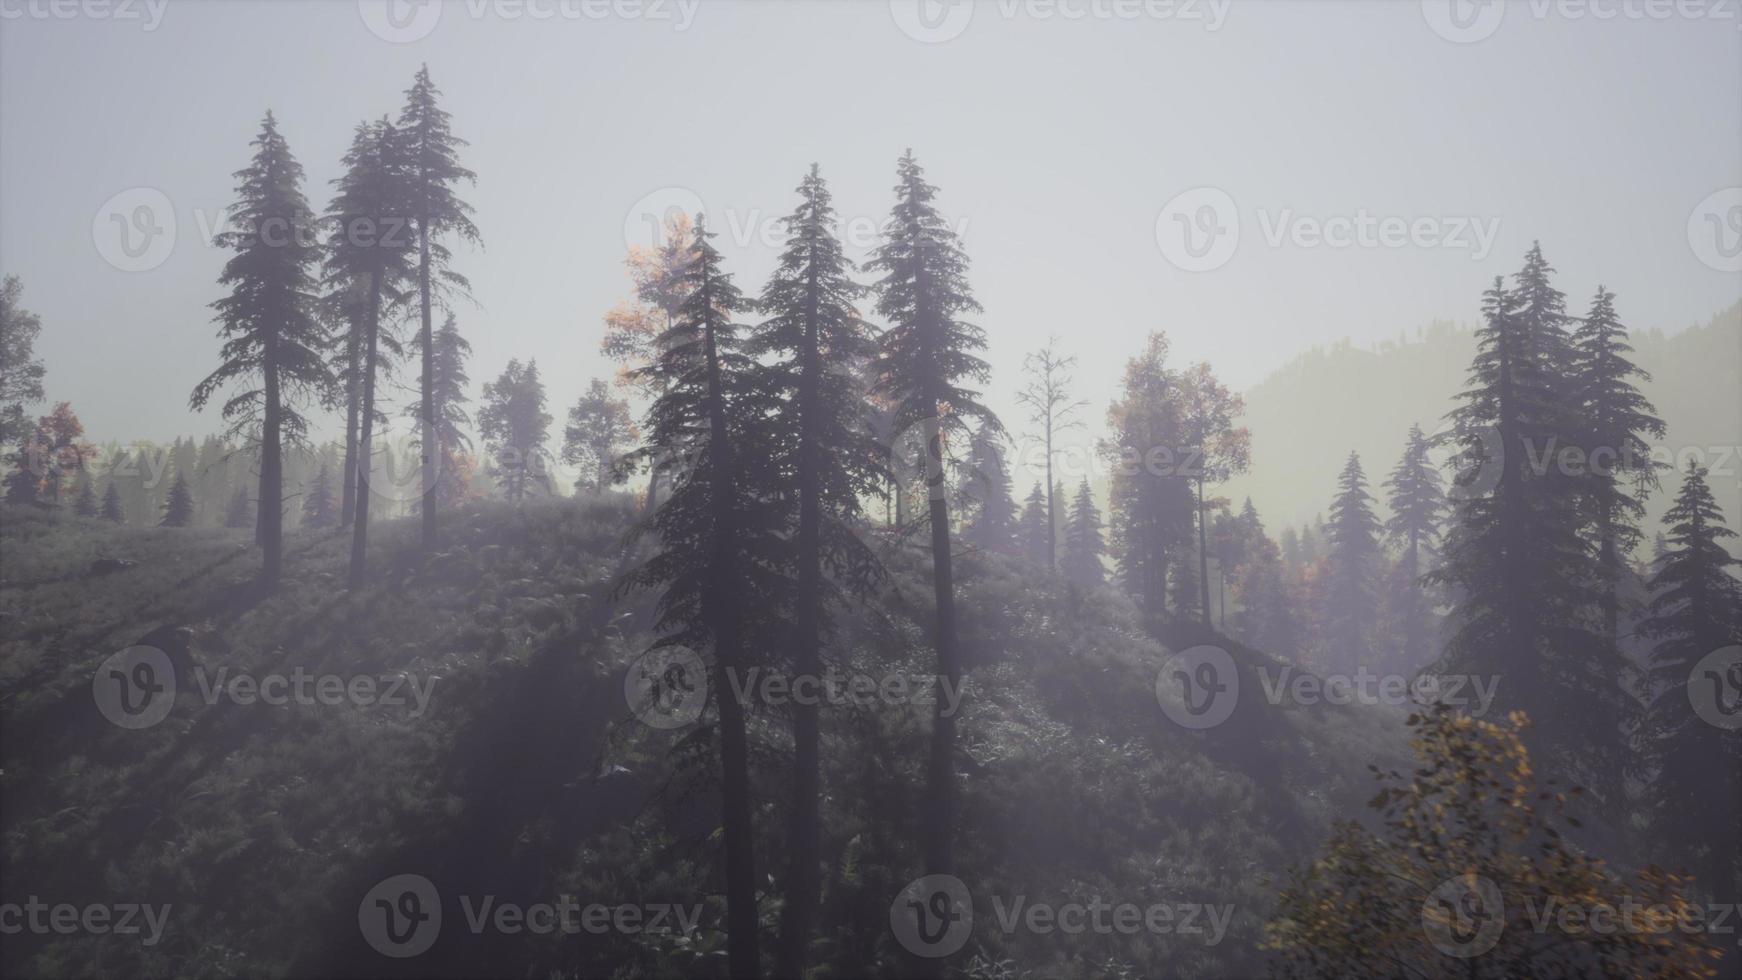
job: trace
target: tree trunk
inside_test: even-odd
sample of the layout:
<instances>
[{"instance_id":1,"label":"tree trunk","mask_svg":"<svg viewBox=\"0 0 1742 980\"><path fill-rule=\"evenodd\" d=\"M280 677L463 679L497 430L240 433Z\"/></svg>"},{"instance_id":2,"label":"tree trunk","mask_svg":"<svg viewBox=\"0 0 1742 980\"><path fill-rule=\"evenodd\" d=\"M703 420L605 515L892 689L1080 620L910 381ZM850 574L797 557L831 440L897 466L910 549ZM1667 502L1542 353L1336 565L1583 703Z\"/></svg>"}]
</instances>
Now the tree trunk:
<instances>
[{"instance_id":1,"label":"tree trunk","mask_svg":"<svg viewBox=\"0 0 1742 980\"><path fill-rule=\"evenodd\" d=\"M799 501L797 587L793 660L795 678L810 677L815 685L821 673L821 641L820 448L817 443L820 366L817 284L812 276L798 396L800 431L797 474ZM820 725L818 704L808 699L794 703L795 772L791 859L782 918L777 975L792 980L803 980L815 908L820 901Z\"/></svg>"},{"instance_id":2,"label":"tree trunk","mask_svg":"<svg viewBox=\"0 0 1742 980\"><path fill-rule=\"evenodd\" d=\"M1199 550L1199 563L1202 621L1207 630L1212 625L1210 598L1207 569L1207 515L1204 497L1204 481L1201 475L1197 479Z\"/></svg>"},{"instance_id":3,"label":"tree trunk","mask_svg":"<svg viewBox=\"0 0 1742 980\"><path fill-rule=\"evenodd\" d=\"M1057 572L1055 501L1053 474L1052 425L1050 416L1046 423L1045 443L1046 447L1047 518L1048 524L1048 572Z\"/></svg>"},{"instance_id":4,"label":"tree trunk","mask_svg":"<svg viewBox=\"0 0 1742 980\"><path fill-rule=\"evenodd\" d=\"M427 209L418 221L420 254L419 273L421 320L420 336L422 346L421 355L420 464L420 496L422 523L422 544L425 550L432 550L437 544L436 457L435 431L436 427L434 392L433 388L434 360L431 299L431 261ZM426 210L428 192L425 188Z\"/></svg>"},{"instance_id":5,"label":"tree trunk","mask_svg":"<svg viewBox=\"0 0 1742 980\"><path fill-rule=\"evenodd\" d=\"M277 336L272 327L268 326L263 339L262 365L264 402L261 451L258 526L261 531L261 542L264 557L261 581L266 588L274 587L279 579L282 565L283 469L281 440L282 410L276 347Z\"/></svg>"},{"instance_id":6,"label":"tree trunk","mask_svg":"<svg viewBox=\"0 0 1742 980\"><path fill-rule=\"evenodd\" d=\"M356 330L352 329L347 340L346 422L342 483L342 495L340 527L349 526L355 518L356 497L357 449L359 419L361 339Z\"/></svg>"},{"instance_id":7,"label":"tree trunk","mask_svg":"<svg viewBox=\"0 0 1742 980\"><path fill-rule=\"evenodd\" d=\"M371 474L376 366L379 336L381 273L372 272L361 385L363 393L357 459L356 507L349 578L350 589L357 590L364 586L370 498L369 483Z\"/></svg>"},{"instance_id":8,"label":"tree trunk","mask_svg":"<svg viewBox=\"0 0 1742 980\"><path fill-rule=\"evenodd\" d=\"M928 874L950 874L953 870L953 832L957 791L954 765L955 719L945 709L948 702L941 687L947 682L952 690L958 690L962 671L957 647L953 590L952 562L942 458L942 432L939 418L927 420L927 483L934 570L934 589L937 608L936 643L938 681L928 763L924 815L922 831L925 869Z\"/></svg>"}]
</instances>

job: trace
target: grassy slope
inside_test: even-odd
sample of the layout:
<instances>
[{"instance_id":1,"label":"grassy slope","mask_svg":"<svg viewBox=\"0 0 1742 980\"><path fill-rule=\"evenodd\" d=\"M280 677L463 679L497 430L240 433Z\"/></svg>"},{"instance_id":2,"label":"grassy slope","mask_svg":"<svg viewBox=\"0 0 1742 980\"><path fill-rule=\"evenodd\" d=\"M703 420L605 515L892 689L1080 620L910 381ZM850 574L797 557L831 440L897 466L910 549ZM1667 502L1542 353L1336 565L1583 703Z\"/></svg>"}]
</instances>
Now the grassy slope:
<instances>
[{"instance_id":1,"label":"grassy slope","mask_svg":"<svg viewBox=\"0 0 1742 980\"><path fill-rule=\"evenodd\" d=\"M381 528L371 589L357 596L343 590L347 540L332 533L294 537L280 593L261 602L246 587L258 559L236 532L141 530L7 513L0 598L0 831L5 836L0 901L171 903L168 931L156 948L125 937L7 937L0 973L86 974L100 969L140 975L610 975L722 975L707 730L655 731L630 719L622 690L625 664L647 644L648 599L609 600L627 519L623 503L557 501L517 510L493 505L450 516L442 554L418 557L403 522ZM1354 812L1367 789L1362 769L1396 744L1395 714L1373 709L1278 709L1245 695L1233 721L1208 732L1183 732L1160 714L1152 687L1165 650L1140 632L1130 603L1109 591L1077 592L1010 562L964 559L962 625L974 678L964 717L961 871L981 916L970 949L1038 975L1247 975L1262 967L1255 945L1281 868L1316 849L1332 816ZM912 877L927 706L826 711L826 878L818 956L825 975L903 975L913 968L887 934L889 899ZM105 723L91 703L90 678L101 659L155 631L208 669L434 677L430 708L206 704L188 682L168 720L139 732ZM584 903L706 902L698 938L470 935L456 899L460 894L533 904L570 893ZM1179 936L1002 936L989 897L1034 901L1205 902L1237 906L1230 936L1216 948ZM880 600L842 618L835 662L868 673L927 669L924 556L897 550ZM441 887L447 920L434 950L404 962L378 957L357 934L357 900L380 878L411 870ZM784 856L784 721L759 714L762 868L777 876ZM137 558L139 567L97 579L84 572L96 556ZM1264 655L1224 643L1248 673ZM1178 648L1210 637L1168 636Z\"/></svg>"}]
</instances>

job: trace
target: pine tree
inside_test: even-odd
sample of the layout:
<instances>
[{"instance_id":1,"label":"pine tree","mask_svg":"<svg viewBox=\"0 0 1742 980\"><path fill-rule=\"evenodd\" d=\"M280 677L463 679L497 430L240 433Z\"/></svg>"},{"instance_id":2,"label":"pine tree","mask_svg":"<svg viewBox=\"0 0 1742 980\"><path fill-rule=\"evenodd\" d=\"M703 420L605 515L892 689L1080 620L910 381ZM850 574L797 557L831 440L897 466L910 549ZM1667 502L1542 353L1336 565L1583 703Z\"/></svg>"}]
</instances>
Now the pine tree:
<instances>
[{"instance_id":1,"label":"pine tree","mask_svg":"<svg viewBox=\"0 0 1742 980\"><path fill-rule=\"evenodd\" d=\"M993 553L1012 555L1016 554L1017 509L1012 496L1011 479L998 436L982 426L972 435L962 487L963 511L969 515L960 539L964 545Z\"/></svg>"},{"instance_id":2,"label":"pine tree","mask_svg":"<svg viewBox=\"0 0 1742 980\"><path fill-rule=\"evenodd\" d=\"M1555 448L1579 445L1566 374L1570 353L1559 295L1546 281L1550 269L1534 246L1512 292L1498 278L1484 297L1484 325L1477 333L1478 349L1461 405L1450 414L1459 451L1451 494L1458 498L1443 549L1443 562L1429 580L1450 586L1457 598L1446 653L1447 671L1483 677L1504 677L1499 708L1523 710L1538 723L1546 757L1574 769L1574 781L1612 797L1627 757L1620 735L1627 713L1618 681L1622 666L1591 630L1595 595L1592 555L1579 536L1578 486L1552 458Z\"/></svg>"},{"instance_id":3,"label":"pine tree","mask_svg":"<svg viewBox=\"0 0 1742 980\"><path fill-rule=\"evenodd\" d=\"M1635 632L1653 643L1645 693L1648 703L1641 732L1647 769L1656 771L1647 797L1656 840L1675 843L1677 853L1697 853L1695 870L1701 883L1716 895L1734 898L1742 888L1736 877L1736 833L1742 762L1736 732L1723 730L1692 711L1689 685L1707 685L1720 703L1734 698L1735 679L1694 676L1698 663L1714 652L1742 641L1742 588L1730 569L1740 564L1722 542L1737 535L1727 526L1706 481L1706 470L1690 462L1674 504L1662 520L1669 530L1667 550L1658 561L1650 586L1654 596Z\"/></svg>"},{"instance_id":4,"label":"pine tree","mask_svg":"<svg viewBox=\"0 0 1742 980\"><path fill-rule=\"evenodd\" d=\"M333 229L329 237L324 275L330 295L337 295L350 328L345 345L347 401L347 456L345 482L351 489L353 535L348 585L355 591L364 585L371 501L370 480L374 462L373 434L381 415L375 395L386 357L399 354L400 347L386 320L384 305L401 301L409 279L410 254L414 243L409 225L403 139L386 119L357 126L344 161L345 173L333 182L336 190L326 216Z\"/></svg>"},{"instance_id":5,"label":"pine tree","mask_svg":"<svg viewBox=\"0 0 1742 980\"><path fill-rule=\"evenodd\" d=\"M765 421L770 401L753 387L755 372L734 318L745 305L698 215L690 265L679 281L687 294L672 325L658 340L659 357L641 372L663 392L647 414L648 443L636 454L674 478L673 491L646 522L665 547L626 578L630 587L661 587L656 625L660 647L712 648L719 738L729 972L733 977L756 977L760 972L748 738L744 706L733 694L733 681L750 665L756 638L766 639L791 594L783 533L789 517L779 498L763 492L761 471L772 450ZM695 454L687 465L679 466L671 447Z\"/></svg>"},{"instance_id":6,"label":"pine tree","mask_svg":"<svg viewBox=\"0 0 1742 980\"><path fill-rule=\"evenodd\" d=\"M620 366L619 384L653 400L663 394L662 381L644 370L659 357L658 340L673 324L683 297L678 283L692 258L693 228L689 215L675 213L667 216L663 225L665 240L657 249L634 247L626 261L635 290L634 298L615 307L605 315L605 333L600 352ZM662 467L651 467L645 509L650 514L657 503Z\"/></svg>"},{"instance_id":7,"label":"pine tree","mask_svg":"<svg viewBox=\"0 0 1742 980\"><path fill-rule=\"evenodd\" d=\"M1384 526L1387 541L1399 550L1399 557L1388 582L1386 609L1397 651L1386 667L1400 673L1416 670L1431 660L1434 635L1432 606L1420 581L1434 563L1447 504L1441 475L1430 459L1431 445L1419 425L1412 425L1403 454L1385 484L1390 515Z\"/></svg>"},{"instance_id":8,"label":"pine tree","mask_svg":"<svg viewBox=\"0 0 1742 980\"><path fill-rule=\"evenodd\" d=\"M460 332L454 314L450 312L434 336L435 353L432 362L433 416L436 420L435 433L437 446L434 494L439 504L447 504L463 497L466 489L457 472L459 456L471 452L471 441L466 432L472 421L464 406L468 402L466 365L471 353L471 345ZM423 343L421 335L411 340L412 349L421 352ZM421 405L414 407L408 406L407 412L415 417L422 409Z\"/></svg>"},{"instance_id":9,"label":"pine tree","mask_svg":"<svg viewBox=\"0 0 1742 980\"><path fill-rule=\"evenodd\" d=\"M417 284L420 308L421 394L420 422L422 542L426 549L434 548L437 537L437 455L443 442L430 434L444 425L432 325L432 305L435 291L443 286L465 290L469 288L465 278L447 268L452 254L441 239L452 234L474 244L481 240L471 217L472 207L459 198L454 188L461 183L475 183L475 174L458 163L458 150L468 144L452 134L449 114L438 105L439 90L432 84L427 65L422 65L409 91L397 125L405 146L406 177L412 223L417 245Z\"/></svg>"},{"instance_id":10,"label":"pine tree","mask_svg":"<svg viewBox=\"0 0 1742 980\"><path fill-rule=\"evenodd\" d=\"M1027 560L1043 567L1047 566L1047 549L1050 536L1047 515L1047 494L1038 481L1033 484L1030 494L1025 498L1024 506L1018 521L1018 538L1022 556Z\"/></svg>"},{"instance_id":11,"label":"pine tree","mask_svg":"<svg viewBox=\"0 0 1742 980\"><path fill-rule=\"evenodd\" d=\"M42 382L45 372L42 362L35 354L35 345L41 330L40 317L22 306L23 282L16 276L6 276L0 288L0 446L9 446L26 438L31 428L25 412L25 405L41 401L44 397Z\"/></svg>"},{"instance_id":12,"label":"pine tree","mask_svg":"<svg viewBox=\"0 0 1742 980\"><path fill-rule=\"evenodd\" d=\"M481 434L492 461L491 470L507 500L521 502L533 491L550 492L545 455L551 416L545 411L546 395L534 358L523 366L518 360L511 359L500 377L484 386L478 421Z\"/></svg>"},{"instance_id":13,"label":"pine tree","mask_svg":"<svg viewBox=\"0 0 1742 980\"><path fill-rule=\"evenodd\" d=\"M169 492L164 509L164 514L159 526L165 527L182 528L190 525L193 518L194 502L184 474L178 472Z\"/></svg>"},{"instance_id":14,"label":"pine tree","mask_svg":"<svg viewBox=\"0 0 1742 980\"><path fill-rule=\"evenodd\" d=\"M795 678L820 678L822 644L831 627L831 608L849 594L863 594L877 578L878 563L855 530L864 518L860 501L876 493L884 480L857 371L877 350L872 328L858 315L857 303L867 290L851 277L854 270L832 230L837 220L828 186L814 163L797 188L801 202L785 220L787 242L758 306L768 318L757 329L747 352L763 364L755 385L771 402L776 454L768 462L797 493L795 600L790 660ZM793 706L795 765L792 852L781 925L779 976L803 976L815 910L821 899L820 732L817 704L809 702Z\"/></svg>"},{"instance_id":15,"label":"pine tree","mask_svg":"<svg viewBox=\"0 0 1742 980\"><path fill-rule=\"evenodd\" d=\"M125 516L119 492L115 482L111 479L103 495L100 517L104 520L119 524L125 524Z\"/></svg>"},{"instance_id":16,"label":"pine tree","mask_svg":"<svg viewBox=\"0 0 1742 980\"><path fill-rule=\"evenodd\" d=\"M313 530L325 529L333 526L336 514L332 497L331 479L329 467L323 462L303 502L303 527Z\"/></svg>"},{"instance_id":17,"label":"pine tree","mask_svg":"<svg viewBox=\"0 0 1742 980\"><path fill-rule=\"evenodd\" d=\"M1110 432L1102 451L1111 464L1110 514L1110 546L1121 586L1136 602L1153 634L1169 616L1169 573L1189 541L1193 507L1192 492L1180 454L1182 445L1180 395L1175 374L1168 366L1169 341L1160 332L1149 334L1142 352L1127 362L1119 398L1109 406L1107 419Z\"/></svg>"},{"instance_id":18,"label":"pine tree","mask_svg":"<svg viewBox=\"0 0 1742 980\"><path fill-rule=\"evenodd\" d=\"M1060 569L1068 579L1084 586L1101 586L1106 580L1103 558L1106 550L1102 532L1103 524L1101 513L1095 505L1088 480L1084 479L1079 486L1065 530L1065 547Z\"/></svg>"},{"instance_id":19,"label":"pine tree","mask_svg":"<svg viewBox=\"0 0 1742 980\"><path fill-rule=\"evenodd\" d=\"M83 518L96 517L99 513L100 505L94 489L94 483L87 471L82 470L78 479L78 490L74 505L74 511L77 516Z\"/></svg>"},{"instance_id":20,"label":"pine tree","mask_svg":"<svg viewBox=\"0 0 1742 980\"><path fill-rule=\"evenodd\" d=\"M1087 405L1087 401L1073 400L1070 391L1076 357L1058 354L1058 338L1052 337L1046 346L1024 357L1024 370L1029 376L1028 382L1017 394L1017 401L1030 410L1030 421L1041 428L1044 442L1047 528L1047 537L1043 560L1049 570L1057 571L1057 530L1063 523L1059 515L1053 477L1054 440L1059 431L1082 426L1075 413Z\"/></svg>"},{"instance_id":21,"label":"pine tree","mask_svg":"<svg viewBox=\"0 0 1742 980\"><path fill-rule=\"evenodd\" d=\"M1372 498L1357 454L1351 452L1339 477L1338 492L1330 511L1328 526L1329 544L1324 619L1329 647L1329 666L1352 673L1357 667L1371 666L1380 553L1378 538L1380 525L1371 508Z\"/></svg>"},{"instance_id":22,"label":"pine tree","mask_svg":"<svg viewBox=\"0 0 1742 980\"><path fill-rule=\"evenodd\" d=\"M914 429L923 433L937 622L934 636L940 685L958 686L963 670L956 627L949 516L944 475L946 438L967 433L970 420L1002 432L1001 422L979 400L980 392L963 384L984 384L990 377L989 367L978 354L986 345L985 331L962 318L980 311L966 280L968 261L947 223L932 204L937 190L927 182L910 149L899 162L895 204L883 239L867 269L884 274L876 285L877 313L888 323L875 369L879 391L897 403L893 427L899 433ZM935 704L922 825L923 857L927 873L949 873L953 866L953 843L957 793L954 756L955 720L940 696Z\"/></svg>"},{"instance_id":23,"label":"pine tree","mask_svg":"<svg viewBox=\"0 0 1742 980\"><path fill-rule=\"evenodd\" d=\"M308 425L299 408L309 395L324 393L332 381L321 352L329 341L316 311L311 268L319 256L314 240L314 219L301 188L303 170L291 153L269 111L253 144L257 150L249 167L237 172L239 201L229 211L231 230L217 236L217 245L236 251L218 280L232 292L212 304L225 343L220 366L196 386L189 401L194 409L202 409L216 390L240 381L245 389L225 402L222 413L234 432L246 432L258 426L260 442L259 514L263 554L262 583L269 588L277 582L282 560L284 446L301 444Z\"/></svg>"},{"instance_id":24,"label":"pine tree","mask_svg":"<svg viewBox=\"0 0 1742 980\"><path fill-rule=\"evenodd\" d=\"M1588 465L1582 487L1597 554L1603 637L1612 647L1619 642L1620 584L1627 572L1626 560L1644 537L1638 525L1644 514L1646 497L1658 488L1657 469L1647 437L1662 438L1666 428L1635 384L1651 378L1631 361L1626 328L1618 321L1613 302L1615 295L1599 286L1586 318L1573 334L1573 367L1576 399Z\"/></svg>"},{"instance_id":25,"label":"pine tree","mask_svg":"<svg viewBox=\"0 0 1742 980\"><path fill-rule=\"evenodd\" d=\"M566 462L588 467L591 472L576 479L577 492L585 486L601 492L623 481L623 475L616 471L616 463L627 446L638 435L626 400L612 398L610 386L603 379L594 379L588 390L569 411L562 456Z\"/></svg>"}]
</instances>

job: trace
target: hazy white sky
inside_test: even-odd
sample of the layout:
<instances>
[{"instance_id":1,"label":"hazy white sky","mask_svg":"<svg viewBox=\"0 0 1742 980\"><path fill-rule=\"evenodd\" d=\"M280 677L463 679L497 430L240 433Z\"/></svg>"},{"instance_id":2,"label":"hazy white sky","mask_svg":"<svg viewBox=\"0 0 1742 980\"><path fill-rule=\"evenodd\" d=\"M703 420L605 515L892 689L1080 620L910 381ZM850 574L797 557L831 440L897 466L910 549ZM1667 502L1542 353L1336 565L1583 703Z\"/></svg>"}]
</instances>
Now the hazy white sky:
<instances>
[{"instance_id":1,"label":"hazy white sky","mask_svg":"<svg viewBox=\"0 0 1742 980\"><path fill-rule=\"evenodd\" d=\"M224 255L201 241L230 197L263 111L275 110L322 210L354 123L397 110L416 66L428 62L481 180L470 192L487 251L459 256L480 305L461 309L476 389L511 357L538 357L559 420L590 377L611 371L597 353L602 314L625 294L625 237L649 207L702 201L745 292L757 292L775 254L760 241L811 161L821 163L844 217L864 227L887 213L897 155L913 146L965 237L997 371L992 399L1012 423L1020 357L1056 332L1076 354L1097 424L1120 366L1150 329L1168 330L1181 360L1209 359L1234 386L1246 387L1312 344L1391 337L1435 318L1474 320L1481 290L1539 238L1576 306L1602 281L1634 327L1683 328L1742 298L1736 256L1742 218L1742 186L1742 27L1733 3L1694 16L1637 1L1463 7L1412 2L1248 2L1178 5L1108 0L1004 0L975 7L888 1L619 3L502 0L386 10L372 0L132 0L0 0L0 268L25 278L27 305L42 314L50 398L72 400L95 439L163 438L217 427L215 413L190 418L186 395L216 360L209 304ZM121 249L120 218L176 228L134 259ZM1343 229L1370 217L1372 241L1334 246Z\"/></svg>"}]
</instances>

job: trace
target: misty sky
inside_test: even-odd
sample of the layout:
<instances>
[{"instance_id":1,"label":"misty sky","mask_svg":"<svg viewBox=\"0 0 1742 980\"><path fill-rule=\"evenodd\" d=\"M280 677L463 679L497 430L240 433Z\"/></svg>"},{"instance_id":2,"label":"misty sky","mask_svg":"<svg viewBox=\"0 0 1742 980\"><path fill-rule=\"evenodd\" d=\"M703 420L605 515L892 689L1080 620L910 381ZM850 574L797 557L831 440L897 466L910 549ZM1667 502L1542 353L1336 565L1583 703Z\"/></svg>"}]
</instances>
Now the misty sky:
<instances>
[{"instance_id":1,"label":"misty sky","mask_svg":"<svg viewBox=\"0 0 1742 980\"><path fill-rule=\"evenodd\" d=\"M558 422L588 379L611 371L597 353L603 313L625 295L625 237L648 207L704 201L741 288L757 293L775 254L760 241L812 160L821 163L843 216L865 228L888 213L895 158L913 146L965 240L997 370L991 402L1019 429L1012 399L1022 355L1056 332L1078 356L1096 428L1120 367L1150 329L1167 330L1180 360L1209 359L1228 382L1245 388L1312 344L1392 338L1436 318L1474 321L1482 288L1540 238L1576 311L1602 281L1634 328L1682 329L1742 298L1742 277L1690 245L1689 220L1712 193L1742 185L1742 34L1735 14L1658 20L1617 2L1606 20L1587 9L1513 5L1485 38L1461 44L1435 33L1435 10L1415 2L1199 4L1185 11L1083 0L932 8L929 21L889 2L723 2L598 19L578 3L453 3L434 21L407 20L411 43L384 41L369 24L393 26L356 0L134 3L131 19L50 16L48 0L0 0L0 268L24 277L27 305L42 315L49 398L72 401L96 440L167 437L216 429L216 410L190 418L186 395L217 359L208 305L224 255L200 241L227 203L263 112L271 107L308 174L311 203L322 210L354 123L397 110L417 64L427 61L481 180L469 192L487 250L458 254L479 306L460 308L476 389L511 357L538 357ZM176 242L160 265L139 273L114 268L120 230L102 210L118 193L129 210L148 196L160 190L173 208ZM1179 235L1216 224L1199 187L1219 188L1238 212L1239 247L1212 271L1183 271ZM1314 222L1363 216L1409 222L1416 244L1317 245Z\"/></svg>"}]
</instances>

